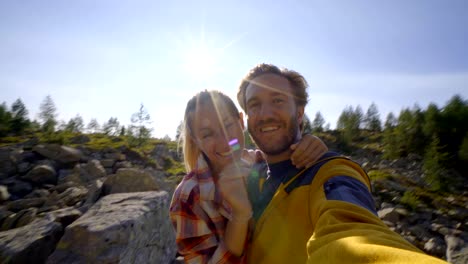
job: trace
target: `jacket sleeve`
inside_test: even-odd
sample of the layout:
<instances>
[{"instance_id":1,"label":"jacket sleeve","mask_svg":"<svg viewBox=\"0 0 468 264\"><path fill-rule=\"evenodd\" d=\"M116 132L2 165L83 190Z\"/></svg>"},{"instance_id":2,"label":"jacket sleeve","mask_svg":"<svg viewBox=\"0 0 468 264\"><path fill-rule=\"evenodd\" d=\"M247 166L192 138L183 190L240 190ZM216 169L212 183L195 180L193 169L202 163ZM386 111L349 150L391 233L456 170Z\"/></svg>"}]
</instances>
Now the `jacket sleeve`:
<instances>
[{"instance_id":1,"label":"jacket sleeve","mask_svg":"<svg viewBox=\"0 0 468 264\"><path fill-rule=\"evenodd\" d=\"M311 201L311 220L314 227L314 232L307 244L308 263L420 263L446 263L444 261L425 254L402 237L388 228L369 207L368 203L362 198L370 195L370 182L364 171L356 164L351 161L343 159L337 159L324 164L316 176L312 185L310 197ZM356 183L346 186L347 192L344 199L337 199L335 195L326 194L327 183L332 178L337 176L347 176L359 181L368 188L356 188ZM359 194L359 192L369 192L365 195ZM334 184L341 184L339 180Z\"/></svg>"},{"instance_id":2,"label":"jacket sleeve","mask_svg":"<svg viewBox=\"0 0 468 264\"><path fill-rule=\"evenodd\" d=\"M181 200L176 189L170 208L170 217L176 232L176 241L178 248L178 252L184 257L185 263L241 263L242 259L229 252L220 238L223 234L216 234L214 229L209 229L215 225L201 207L195 193L191 193L188 200Z\"/></svg>"}]
</instances>

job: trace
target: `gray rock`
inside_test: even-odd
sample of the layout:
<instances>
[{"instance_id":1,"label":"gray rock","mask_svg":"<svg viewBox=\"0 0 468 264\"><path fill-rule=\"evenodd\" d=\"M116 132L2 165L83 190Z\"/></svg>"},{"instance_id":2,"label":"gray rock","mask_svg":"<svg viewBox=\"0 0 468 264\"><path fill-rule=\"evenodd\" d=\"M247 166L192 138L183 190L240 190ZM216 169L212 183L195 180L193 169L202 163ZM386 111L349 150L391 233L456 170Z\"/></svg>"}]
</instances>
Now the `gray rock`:
<instances>
[{"instance_id":1,"label":"gray rock","mask_svg":"<svg viewBox=\"0 0 468 264\"><path fill-rule=\"evenodd\" d=\"M55 219L55 222L57 222L61 223L63 227L66 227L84 214L79 210L75 208L71 207L67 207L61 209L52 211L47 213L47 215L49 215L51 219Z\"/></svg>"},{"instance_id":2,"label":"gray rock","mask_svg":"<svg viewBox=\"0 0 468 264\"><path fill-rule=\"evenodd\" d=\"M72 206L78 203L83 201L87 198L88 192L87 188L81 187L71 187L66 190L58 195L58 198L61 204L63 204L67 206Z\"/></svg>"},{"instance_id":3,"label":"gray rock","mask_svg":"<svg viewBox=\"0 0 468 264\"><path fill-rule=\"evenodd\" d=\"M391 208L385 208L378 211L378 215L382 220L387 221L393 223L397 223L399 220L400 216L398 212L393 208L389 207Z\"/></svg>"},{"instance_id":4,"label":"gray rock","mask_svg":"<svg viewBox=\"0 0 468 264\"><path fill-rule=\"evenodd\" d=\"M83 181L86 182L92 180L93 180L106 176L105 170L99 161L100 160L91 160L84 164L77 164L74 168L73 170L74 174L79 174Z\"/></svg>"},{"instance_id":5,"label":"gray rock","mask_svg":"<svg viewBox=\"0 0 468 264\"><path fill-rule=\"evenodd\" d=\"M32 148L34 149L32 150L47 158L58 161L62 163L67 163L76 162L80 160L82 156L82 152L74 148L63 146L56 144L48 144L46 145L38 145Z\"/></svg>"},{"instance_id":6,"label":"gray rock","mask_svg":"<svg viewBox=\"0 0 468 264\"><path fill-rule=\"evenodd\" d=\"M102 195L106 195L116 193L140 192L149 191L153 191L160 190L160 186L158 184L156 179L148 172L136 169L119 169L116 174L110 175L107 178L104 182Z\"/></svg>"},{"instance_id":7,"label":"gray rock","mask_svg":"<svg viewBox=\"0 0 468 264\"><path fill-rule=\"evenodd\" d=\"M56 184L57 182L57 174L54 168L48 165L38 165L40 166L35 166L30 172L22 177L22 179L30 181L37 184L45 184L49 183L52 184Z\"/></svg>"},{"instance_id":8,"label":"gray rock","mask_svg":"<svg viewBox=\"0 0 468 264\"><path fill-rule=\"evenodd\" d=\"M3 263L44 263L49 255L52 253L56 246L56 245L63 233L63 229L61 224L45 219L38 219L28 225L2 232L0 232L0 258Z\"/></svg>"},{"instance_id":9,"label":"gray rock","mask_svg":"<svg viewBox=\"0 0 468 264\"><path fill-rule=\"evenodd\" d=\"M170 198L166 192L136 192L134 193L122 193L109 195L102 198L81 217L66 228L65 234L60 241L55 252L48 258L47 263L170 263L175 257L176 252L175 237L168 213L169 200Z\"/></svg>"},{"instance_id":10,"label":"gray rock","mask_svg":"<svg viewBox=\"0 0 468 264\"><path fill-rule=\"evenodd\" d=\"M10 197L10 193L9 195L8 188L6 186L0 185L0 202L7 201Z\"/></svg>"},{"instance_id":11,"label":"gray rock","mask_svg":"<svg viewBox=\"0 0 468 264\"><path fill-rule=\"evenodd\" d=\"M445 237L445 241L447 245L446 253L447 261L453 264L464 264L468 263L468 246L464 240L458 237L450 235L446 235Z\"/></svg>"},{"instance_id":12,"label":"gray rock","mask_svg":"<svg viewBox=\"0 0 468 264\"><path fill-rule=\"evenodd\" d=\"M10 202L7 205L8 210L15 212L18 212L24 209L27 209L33 207L40 207L45 203L46 199L44 198L26 198L28 199L23 199Z\"/></svg>"},{"instance_id":13,"label":"gray rock","mask_svg":"<svg viewBox=\"0 0 468 264\"><path fill-rule=\"evenodd\" d=\"M33 207L31 208L25 209L19 212L18 213L19 216L21 213L21 217L20 217L15 225L15 228L21 227L27 225L32 222L35 218L38 211L38 209Z\"/></svg>"}]
</instances>

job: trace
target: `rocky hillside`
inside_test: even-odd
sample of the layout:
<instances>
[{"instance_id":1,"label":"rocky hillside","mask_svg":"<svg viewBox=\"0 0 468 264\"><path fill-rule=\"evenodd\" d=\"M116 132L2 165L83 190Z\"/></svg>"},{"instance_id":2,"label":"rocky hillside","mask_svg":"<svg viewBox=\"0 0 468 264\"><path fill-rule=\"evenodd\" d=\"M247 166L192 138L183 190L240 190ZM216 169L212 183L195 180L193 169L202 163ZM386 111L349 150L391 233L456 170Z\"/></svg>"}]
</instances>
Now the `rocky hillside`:
<instances>
[{"instance_id":1,"label":"rocky hillside","mask_svg":"<svg viewBox=\"0 0 468 264\"><path fill-rule=\"evenodd\" d=\"M177 252L174 237L167 210L173 190L183 175L174 175L174 167L180 166L180 159L176 152L163 142L154 145L145 154L123 147L111 147L94 148L87 144L90 139L86 136L73 140L73 145L43 144L37 139L24 140L19 143L4 144L0 149L0 263L173 263ZM421 166L421 158L414 156L404 159L392 161L382 160L378 151L365 147L352 150L349 155L367 170L372 180L379 217L393 230L427 253L448 260L453 263L468 263L468 191L463 177L455 178L451 193L437 193L429 191ZM330 141L331 149L339 149L337 145Z\"/></svg>"}]
</instances>

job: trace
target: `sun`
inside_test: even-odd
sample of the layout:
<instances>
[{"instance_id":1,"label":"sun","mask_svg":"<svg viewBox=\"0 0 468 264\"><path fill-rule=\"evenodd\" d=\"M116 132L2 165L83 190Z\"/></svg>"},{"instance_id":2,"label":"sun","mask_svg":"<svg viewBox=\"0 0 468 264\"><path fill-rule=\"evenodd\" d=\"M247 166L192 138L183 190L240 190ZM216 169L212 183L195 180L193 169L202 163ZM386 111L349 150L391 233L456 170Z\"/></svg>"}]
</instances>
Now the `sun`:
<instances>
[{"instance_id":1,"label":"sun","mask_svg":"<svg viewBox=\"0 0 468 264\"><path fill-rule=\"evenodd\" d=\"M219 70L218 61L218 57L214 49L210 49L205 45L199 45L201 46L194 47L189 50L184 57L183 67L187 71L191 78L198 81L206 81L213 77Z\"/></svg>"}]
</instances>

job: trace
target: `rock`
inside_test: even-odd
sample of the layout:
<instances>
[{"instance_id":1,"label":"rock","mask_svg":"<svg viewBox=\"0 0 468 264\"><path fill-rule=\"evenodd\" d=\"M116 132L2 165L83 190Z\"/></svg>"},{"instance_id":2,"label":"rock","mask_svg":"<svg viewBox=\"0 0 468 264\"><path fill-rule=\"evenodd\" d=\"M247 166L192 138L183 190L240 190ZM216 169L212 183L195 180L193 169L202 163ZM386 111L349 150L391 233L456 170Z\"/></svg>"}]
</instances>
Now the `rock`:
<instances>
[{"instance_id":1,"label":"rock","mask_svg":"<svg viewBox=\"0 0 468 264\"><path fill-rule=\"evenodd\" d=\"M49 196L50 194L50 192L48 190L44 189L36 189L30 193L23 198L45 198Z\"/></svg>"},{"instance_id":2,"label":"rock","mask_svg":"<svg viewBox=\"0 0 468 264\"><path fill-rule=\"evenodd\" d=\"M27 162L22 162L17 165L17 170L20 175L23 175L27 173L33 166L31 163Z\"/></svg>"},{"instance_id":3,"label":"rock","mask_svg":"<svg viewBox=\"0 0 468 264\"><path fill-rule=\"evenodd\" d=\"M70 187L62 193L61 192L58 196L60 203L68 206L72 206L86 199L88 192L87 188L81 187Z\"/></svg>"},{"instance_id":4,"label":"rock","mask_svg":"<svg viewBox=\"0 0 468 264\"><path fill-rule=\"evenodd\" d=\"M112 153L105 153L104 155L104 159L110 159L119 161L123 161L126 160L126 156L123 154L119 152L114 152Z\"/></svg>"},{"instance_id":5,"label":"rock","mask_svg":"<svg viewBox=\"0 0 468 264\"><path fill-rule=\"evenodd\" d=\"M52 219L55 219L55 222L57 222L61 223L64 228L66 227L83 215L81 211L75 208L71 207L67 207L61 209L49 212L47 214L51 216Z\"/></svg>"},{"instance_id":6,"label":"rock","mask_svg":"<svg viewBox=\"0 0 468 264\"><path fill-rule=\"evenodd\" d=\"M22 177L22 179L30 181L36 184L46 184L48 183L53 184L57 184L57 174L54 168L48 165L38 165L40 166L35 166L30 172Z\"/></svg>"},{"instance_id":7,"label":"rock","mask_svg":"<svg viewBox=\"0 0 468 264\"><path fill-rule=\"evenodd\" d=\"M434 238L430 238L424 245L424 251L429 254L433 256L442 257L445 255L446 249L445 242L441 239L437 237L432 237Z\"/></svg>"},{"instance_id":8,"label":"rock","mask_svg":"<svg viewBox=\"0 0 468 264\"><path fill-rule=\"evenodd\" d=\"M114 159L103 159L100 161L103 167L106 168L112 168L113 166L116 162L116 160Z\"/></svg>"},{"instance_id":9,"label":"rock","mask_svg":"<svg viewBox=\"0 0 468 264\"><path fill-rule=\"evenodd\" d=\"M56 245L63 233L63 229L61 224L45 219L38 219L28 225L2 232L0 232L0 260L4 263L44 263L49 255L52 253Z\"/></svg>"},{"instance_id":10,"label":"rock","mask_svg":"<svg viewBox=\"0 0 468 264\"><path fill-rule=\"evenodd\" d=\"M153 191L160 190L160 187L157 183L156 179L149 173L141 170L135 169L119 169L116 174L108 176L104 182L102 195L106 195L116 193L140 192L149 191Z\"/></svg>"},{"instance_id":11,"label":"rock","mask_svg":"<svg viewBox=\"0 0 468 264\"><path fill-rule=\"evenodd\" d=\"M74 171L75 173L79 173L79 174L81 178L84 182L88 182L97 179L107 176L104 168L101 164L99 160L91 160L84 164L80 164L75 166Z\"/></svg>"},{"instance_id":12,"label":"rock","mask_svg":"<svg viewBox=\"0 0 468 264\"><path fill-rule=\"evenodd\" d=\"M391 207L389 208L385 208L378 211L378 215L381 219L392 223L396 223L398 222L400 217L399 213L395 210L396 209Z\"/></svg>"},{"instance_id":13,"label":"rock","mask_svg":"<svg viewBox=\"0 0 468 264\"><path fill-rule=\"evenodd\" d=\"M12 156L12 152L10 149L6 148L0 148L0 170L1 174L0 175L0 179L5 178L6 178L15 174L16 172L16 167L14 162L12 159L11 154Z\"/></svg>"},{"instance_id":14,"label":"rock","mask_svg":"<svg viewBox=\"0 0 468 264\"><path fill-rule=\"evenodd\" d=\"M445 237L445 241L447 245L446 253L447 261L453 264L464 264L468 263L468 246L464 240L458 237L450 235L446 235Z\"/></svg>"},{"instance_id":15,"label":"rock","mask_svg":"<svg viewBox=\"0 0 468 264\"><path fill-rule=\"evenodd\" d=\"M49 144L45 145L38 145L32 148L34 149L32 150L47 158L58 161L62 163L70 163L79 161L81 159L82 155L81 151L78 150L70 147L63 146L56 144Z\"/></svg>"},{"instance_id":16,"label":"rock","mask_svg":"<svg viewBox=\"0 0 468 264\"><path fill-rule=\"evenodd\" d=\"M66 228L65 234L58 244L55 252L48 258L47 263L170 263L175 258L176 252L175 237L168 213L169 200L170 198L166 192L136 192L130 193L111 194L102 198L81 217Z\"/></svg>"},{"instance_id":17,"label":"rock","mask_svg":"<svg viewBox=\"0 0 468 264\"><path fill-rule=\"evenodd\" d=\"M10 197L10 193L9 195L8 188L6 186L2 185L0 185L0 202L7 201Z\"/></svg>"},{"instance_id":18,"label":"rock","mask_svg":"<svg viewBox=\"0 0 468 264\"><path fill-rule=\"evenodd\" d=\"M31 208L25 209L19 212L18 213L19 216L21 213L21 217L20 217L15 225L15 229L16 228L27 225L32 222L35 219L38 209L33 207Z\"/></svg>"},{"instance_id":19,"label":"rock","mask_svg":"<svg viewBox=\"0 0 468 264\"><path fill-rule=\"evenodd\" d=\"M80 135L76 136L70 139L70 142L73 144L84 144L90 141L90 138L88 136L84 135Z\"/></svg>"},{"instance_id":20,"label":"rock","mask_svg":"<svg viewBox=\"0 0 468 264\"><path fill-rule=\"evenodd\" d=\"M18 212L24 209L27 209L33 207L40 207L45 203L46 199L44 198L26 198L28 199L23 199L10 202L7 205L8 210L15 212Z\"/></svg>"}]
</instances>

